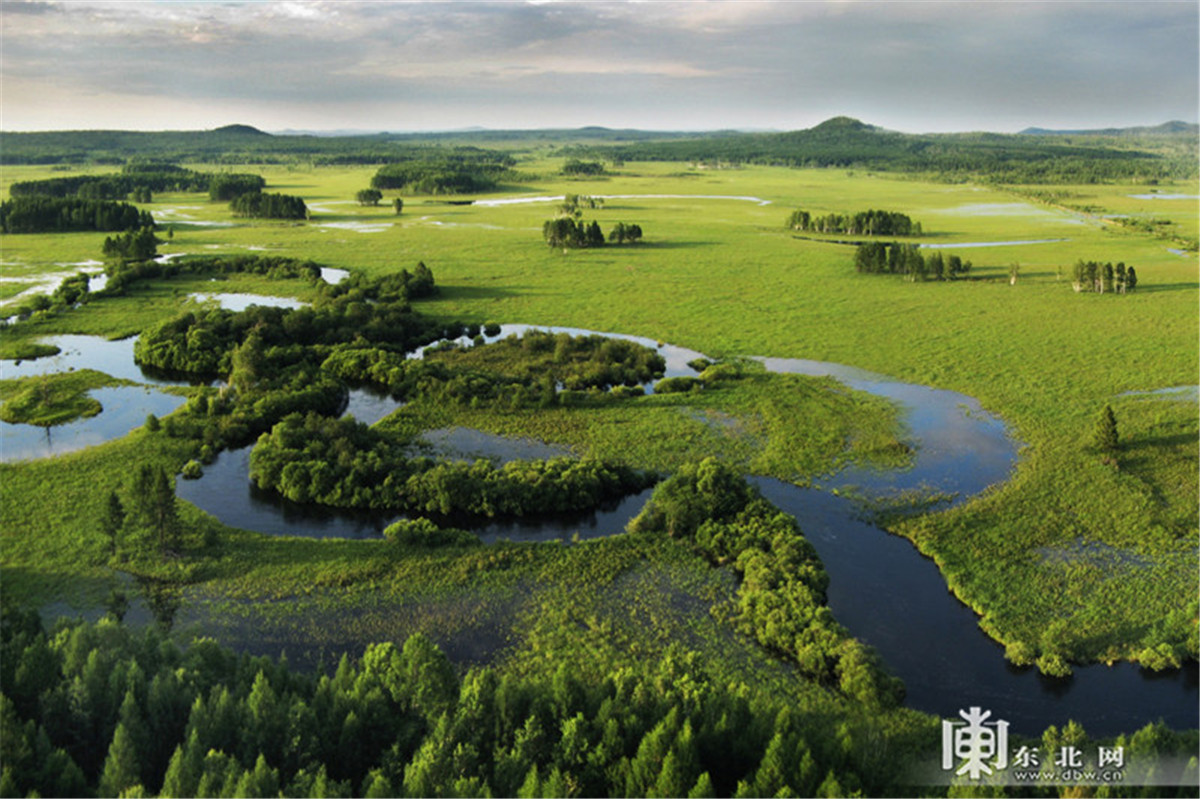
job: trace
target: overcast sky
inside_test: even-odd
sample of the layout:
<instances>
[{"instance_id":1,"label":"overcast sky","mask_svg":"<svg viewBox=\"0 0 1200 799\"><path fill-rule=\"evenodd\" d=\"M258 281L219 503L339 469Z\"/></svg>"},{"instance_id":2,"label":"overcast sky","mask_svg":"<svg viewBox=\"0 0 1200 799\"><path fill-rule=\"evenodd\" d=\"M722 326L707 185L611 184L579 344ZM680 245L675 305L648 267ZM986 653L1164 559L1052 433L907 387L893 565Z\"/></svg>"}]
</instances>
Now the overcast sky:
<instances>
[{"instance_id":1,"label":"overcast sky","mask_svg":"<svg viewBox=\"0 0 1200 799\"><path fill-rule=\"evenodd\" d=\"M553 2L155 1L126 2L2 0L2 129L204 129L240 122L266 129L446 130L470 126L505 128L602 126L653 129L806 128L837 114L909 132L972 130L1016 131L1027 126L1078 128L1156 124L1172 119L1198 120L1200 3L1193 0L890 2L840 0L836 2Z\"/></svg>"}]
</instances>

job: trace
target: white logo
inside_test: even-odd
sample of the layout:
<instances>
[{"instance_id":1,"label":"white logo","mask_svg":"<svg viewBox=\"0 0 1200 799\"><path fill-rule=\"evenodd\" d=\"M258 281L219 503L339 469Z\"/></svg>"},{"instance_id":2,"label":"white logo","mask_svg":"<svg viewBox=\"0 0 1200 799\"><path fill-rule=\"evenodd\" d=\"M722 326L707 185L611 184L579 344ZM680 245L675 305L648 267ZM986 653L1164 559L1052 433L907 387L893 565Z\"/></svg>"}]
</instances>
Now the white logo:
<instances>
[{"instance_id":1,"label":"white logo","mask_svg":"<svg viewBox=\"0 0 1200 799\"><path fill-rule=\"evenodd\" d=\"M942 769L947 771L955 768L956 762L961 764L956 771L956 775L968 774L971 779L979 779L982 774L993 775L993 770L1006 768L1008 764L1008 722L1000 720L988 721L992 711L983 711L978 707L972 707L967 711L960 710L959 714L965 721L942 720Z\"/></svg>"}]
</instances>

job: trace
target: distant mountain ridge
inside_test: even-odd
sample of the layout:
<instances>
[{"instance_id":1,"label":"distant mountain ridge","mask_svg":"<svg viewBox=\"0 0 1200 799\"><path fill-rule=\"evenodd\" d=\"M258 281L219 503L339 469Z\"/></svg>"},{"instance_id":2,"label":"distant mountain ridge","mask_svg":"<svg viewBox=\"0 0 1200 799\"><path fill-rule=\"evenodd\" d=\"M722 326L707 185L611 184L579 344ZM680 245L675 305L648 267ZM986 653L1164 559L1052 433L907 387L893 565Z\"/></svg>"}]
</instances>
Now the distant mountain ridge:
<instances>
[{"instance_id":1,"label":"distant mountain ridge","mask_svg":"<svg viewBox=\"0 0 1200 799\"><path fill-rule=\"evenodd\" d=\"M1176 121L1153 127L1120 129L1120 142L1112 132L1084 132L1065 137L1052 132L1039 135L988 132L911 134L886 129L842 115L803 130L783 132L706 131L650 131L592 126L570 129L482 130L333 136L287 133L270 134L248 124L233 124L206 131L55 131L31 133L0 133L0 164L124 163L131 159L227 163L278 163L294 160L330 165L379 164L430 157L430 147L444 148L445 153L497 144L550 148L554 156L621 161L673 161L707 165L754 164L799 167L857 168L928 173L958 179L983 176L1000 182L1033 183L1190 179L1197 174L1195 148L1200 126Z\"/></svg>"},{"instance_id":2,"label":"distant mountain ridge","mask_svg":"<svg viewBox=\"0 0 1200 799\"><path fill-rule=\"evenodd\" d=\"M1200 124L1188 123L1178 120L1173 120L1156 126L1141 126L1121 128L1087 129L1075 129L1069 130L1032 127L1020 131L1018 135L1070 135L1115 136L1162 135L1185 134L1200 135Z\"/></svg>"}]
</instances>

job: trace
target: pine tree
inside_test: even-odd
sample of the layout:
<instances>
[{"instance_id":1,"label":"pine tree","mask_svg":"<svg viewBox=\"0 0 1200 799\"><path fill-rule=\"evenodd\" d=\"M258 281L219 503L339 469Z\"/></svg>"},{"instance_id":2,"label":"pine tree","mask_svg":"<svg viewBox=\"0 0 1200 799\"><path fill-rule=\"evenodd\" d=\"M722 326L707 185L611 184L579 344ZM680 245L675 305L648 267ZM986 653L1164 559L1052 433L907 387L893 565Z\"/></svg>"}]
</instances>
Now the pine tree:
<instances>
[{"instance_id":1,"label":"pine tree","mask_svg":"<svg viewBox=\"0 0 1200 799\"><path fill-rule=\"evenodd\" d=\"M99 783L99 794L106 796L117 796L127 789L140 784L140 758L132 737L123 722L116 727Z\"/></svg>"},{"instance_id":2,"label":"pine tree","mask_svg":"<svg viewBox=\"0 0 1200 799\"><path fill-rule=\"evenodd\" d=\"M116 492L110 491L104 513L101 519L101 532L110 556L115 558L118 553L120 533L125 521L125 510Z\"/></svg>"}]
</instances>

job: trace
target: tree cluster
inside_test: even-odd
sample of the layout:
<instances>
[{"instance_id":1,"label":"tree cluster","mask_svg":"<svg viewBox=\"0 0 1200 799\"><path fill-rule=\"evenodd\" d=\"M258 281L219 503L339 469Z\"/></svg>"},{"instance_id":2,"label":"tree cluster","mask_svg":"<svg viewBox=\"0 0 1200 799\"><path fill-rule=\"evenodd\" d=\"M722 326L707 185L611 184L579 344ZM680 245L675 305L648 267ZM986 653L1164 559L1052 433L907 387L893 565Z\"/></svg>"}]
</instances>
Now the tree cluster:
<instances>
[{"instance_id":1,"label":"tree cluster","mask_svg":"<svg viewBox=\"0 0 1200 799\"><path fill-rule=\"evenodd\" d=\"M658 486L643 511L628 525L631 532L661 534L687 541L716 564L732 566L740 577L735 609L737 626L774 652L796 664L808 676L871 706L893 707L903 699L903 685L886 671L879 657L840 626L825 603L828 578L815 551L803 536L793 519L762 499L738 472L711 457L697 464L688 464Z\"/></svg>"},{"instance_id":2,"label":"tree cluster","mask_svg":"<svg viewBox=\"0 0 1200 799\"><path fill-rule=\"evenodd\" d=\"M297 196L274 193L264 193L260 191L254 191L239 194L231 201L230 206L233 216L255 218L288 219L307 219L308 210L303 199Z\"/></svg>"},{"instance_id":3,"label":"tree cluster","mask_svg":"<svg viewBox=\"0 0 1200 799\"><path fill-rule=\"evenodd\" d=\"M368 188L357 191L356 195L356 201L363 206L378 206L383 196L382 192L375 188Z\"/></svg>"},{"instance_id":4,"label":"tree cluster","mask_svg":"<svg viewBox=\"0 0 1200 799\"><path fill-rule=\"evenodd\" d=\"M153 228L155 223L150 213L124 202L38 195L16 196L0 204L0 230L4 233L26 233L84 231L122 231L139 228Z\"/></svg>"},{"instance_id":5,"label":"tree cluster","mask_svg":"<svg viewBox=\"0 0 1200 799\"><path fill-rule=\"evenodd\" d=\"M567 160L562 167L562 174L572 176L598 176L606 173L603 163L599 161L585 161L573 158Z\"/></svg>"},{"instance_id":6,"label":"tree cluster","mask_svg":"<svg viewBox=\"0 0 1200 799\"><path fill-rule=\"evenodd\" d=\"M163 242L156 237L153 226L147 226L139 228L132 229L113 237L106 237L102 247L102 252L106 260L114 263L135 262L142 262L150 260L156 257L158 244Z\"/></svg>"},{"instance_id":7,"label":"tree cluster","mask_svg":"<svg viewBox=\"0 0 1200 799\"><path fill-rule=\"evenodd\" d=\"M482 151L477 151L471 155L435 160L414 160L388 164L380 168L372 179L371 188L382 190L397 190L409 194L435 195L480 193L494 189L500 180L510 174L513 161L510 156Z\"/></svg>"},{"instance_id":8,"label":"tree cluster","mask_svg":"<svg viewBox=\"0 0 1200 799\"><path fill-rule=\"evenodd\" d=\"M1100 265L1100 262L1078 260L1074 265L1072 271L1072 282L1075 292L1115 293L1124 294L1133 291L1139 282L1135 268L1120 262L1114 267L1110 261Z\"/></svg>"},{"instance_id":9,"label":"tree cluster","mask_svg":"<svg viewBox=\"0 0 1200 799\"><path fill-rule=\"evenodd\" d=\"M273 490L292 501L342 507L384 509L447 515L462 513L487 517L555 513L591 509L605 501L646 488L654 478L629 468L586 459L559 458L510 462L499 467L486 460L467 463L409 456L407 445L352 419L334 420L313 414L289 416L274 426L269 435L261 437L251 454L250 477L261 488Z\"/></svg>"},{"instance_id":10,"label":"tree cluster","mask_svg":"<svg viewBox=\"0 0 1200 799\"><path fill-rule=\"evenodd\" d=\"M577 248L591 248L604 246L606 242L620 244L641 242L642 230L638 224L617 223L607 238L597 221L588 222L568 216L560 216L546 221L543 226L543 236L549 247L566 249Z\"/></svg>"},{"instance_id":11,"label":"tree cluster","mask_svg":"<svg viewBox=\"0 0 1200 799\"><path fill-rule=\"evenodd\" d=\"M512 335L484 346L433 348L426 351L425 362L431 364L445 364L463 372L472 370L505 377L515 378L528 385L536 385L547 377L569 390L582 390L620 385L633 386L647 383L661 376L667 367L664 358L652 349L633 342L596 335L580 336L529 329L522 336Z\"/></svg>"},{"instance_id":12,"label":"tree cluster","mask_svg":"<svg viewBox=\"0 0 1200 799\"><path fill-rule=\"evenodd\" d=\"M808 232L862 235L903 236L922 236L921 223L912 221L907 215L895 212L872 210L850 214L830 214L818 217L805 210L795 210L788 218L786 225L790 229Z\"/></svg>"},{"instance_id":13,"label":"tree cluster","mask_svg":"<svg viewBox=\"0 0 1200 799\"><path fill-rule=\"evenodd\" d=\"M964 277L971 271L972 263L956 255L943 256L942 252L935 250L928 256L923 255L919 246L914 244L870 242L856 247L855 266L859 273L901 274L913 281L948 280Z\"/></svg>"},{"instance_id":14,"label":"tree cluster","mask_svg":"<svg viewBox=\"0 0 1200 799\"><path fill-rule=\"evenodd\" d=\"M242 195L260 192L266 187L266 182L261 176L249 174L223 173L212 174L207 187L211 201L230 201Z\"/></svg>"}]
</instances>

